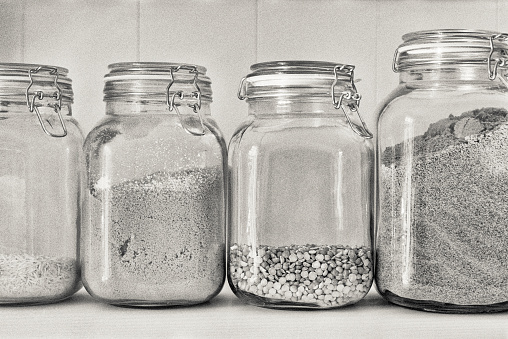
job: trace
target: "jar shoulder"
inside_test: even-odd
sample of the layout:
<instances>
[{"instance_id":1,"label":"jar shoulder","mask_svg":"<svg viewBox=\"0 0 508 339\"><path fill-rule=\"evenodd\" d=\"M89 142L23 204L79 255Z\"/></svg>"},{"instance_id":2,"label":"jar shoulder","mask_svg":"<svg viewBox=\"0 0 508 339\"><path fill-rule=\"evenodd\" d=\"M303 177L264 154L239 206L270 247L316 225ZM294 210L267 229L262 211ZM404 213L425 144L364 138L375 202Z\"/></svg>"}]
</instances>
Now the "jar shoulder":
<instances>
[{"instance_id":1,"label":"jar shoulder","mask_svg":"<svg viewBox=\"0 0 508 339\"><path fill-rule=\"evenodd\" d=\"M75 118L71 116L68 116L64 118L64 121L69 134L81 144L83 144L85 137L85 136L81 127L79 123Z\"/></svg>"},{"instance_id":2,"label":"jar shoulder","mask_svg":"<svg viewBox=\"0 0 508 339\"><path fill-rule=\"evenodd\" d=\"M35 114L26 114L22 115L16 115L0 116L0 143L6 147L11 144L17 149L48 147L48 148L61 147L73 147L81 149L84 139L84 135L78 121L71 116L63 116L63 122L67 131L65 137L53 137L45 133L40 123ZM43 119L43 123L46 124L46 128L56 134L62 134L62 129L58 117L52 117L47 119Z\"/></svg>"},{"instance_id":3,"label":"jar shoulder","mask_svg":"<svg viewBox=\"0 0 508 339\"><path fill-rule=\"evenodd\" d=\"M414 88L404 84L400 84L397 88L392 91L378 106L376 110L378 117L378 128L394 119L400 120L408 118L420 121L431 121L452 115L460 115L465 112L488 107L504 108L508 108L508 88L495 87L490 89L484 86L470 87L432 87Z\"/></svg>"},{"instance_id":4,"label":"jar shoulder","mask_svg":"<svg viewBox=\"0 0 508 339\"><path fill-rule=\"evenodd\" d=\"M295 145L297 147L309 146L322 144L323 146L330 145L340 146L343 145L358 144L364 147L371 148L372 142L359 136L353 131L344 118L336 117L328 117L304 118L296 116L269 119L265 118L260 119L250 118L244 121L237 129L233 135L229 145L230 149L240 147L248 147L251 145L265 145L269 147L279 147Z\"/></svg>"},{"instance_id":5,"label":"jar shoulder","mask_svg":"<svg viewBox=\"0 0 508 339\"><path fill-rule=\"evenodd\" d=\"M114 145L114 150L129 150L133 151L151 148L168 149L176 147L186 152L199 152L203 150L211 150L215 153L222 153L224 158L226 155L226 144L222 133L214 119L206 117L202 120L206 130L205 134L201 136L192 134L186 131L182 126L177 116L161 115L146 116L141 115L131 116L112 116L105 116L88 134L85 141L84 146L85 153L95 154L107 144Z\"/></svg>"}]
</instances>

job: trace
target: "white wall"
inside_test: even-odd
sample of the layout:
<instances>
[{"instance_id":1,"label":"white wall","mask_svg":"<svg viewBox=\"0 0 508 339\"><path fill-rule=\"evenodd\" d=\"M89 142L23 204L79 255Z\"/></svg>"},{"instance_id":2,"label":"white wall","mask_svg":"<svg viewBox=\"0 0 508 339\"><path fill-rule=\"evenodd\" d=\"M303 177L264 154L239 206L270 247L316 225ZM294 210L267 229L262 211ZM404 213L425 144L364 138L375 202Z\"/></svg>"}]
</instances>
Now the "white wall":
<instances>
[{"instance_id":1,"label":"white wall","mask_svg":"<svg viewBox=\"0 0 508 339\"><path fill-rule=\"evenodd\" d=\"M249 72L249 66L256 62L287 59L323 60L356 65L356 77L363 80L356 85L363 96L361 110L370 127L375 123L374 108L397 84L398 78L391 70L393 53L404 33L421 29L462 28L508 31L508 0L225 0L115 0L111 1L89 0L0 0L0 62L19 62L49 64L69 68L75 94L74 114L86 134L104 114L104 106L102 101L103 77L110 63L122 61L166 61L195 63L207 67L214 93L212 112L228 140L236 126L247 116L247 105L236 98L236 94L240 79Z\"/></svg>"}]
</instances>

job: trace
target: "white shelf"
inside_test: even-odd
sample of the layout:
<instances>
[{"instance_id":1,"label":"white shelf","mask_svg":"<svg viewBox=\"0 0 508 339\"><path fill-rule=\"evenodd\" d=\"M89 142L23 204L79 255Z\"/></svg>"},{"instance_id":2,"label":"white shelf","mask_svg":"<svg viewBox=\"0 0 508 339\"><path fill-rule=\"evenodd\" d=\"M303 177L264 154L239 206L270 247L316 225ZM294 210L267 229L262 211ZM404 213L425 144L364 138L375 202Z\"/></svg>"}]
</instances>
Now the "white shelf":
<instances>
[{"instance_id":1,"label":"white shelf","mask_svg":"<svg viewBox=\"0 0 508 339\"><path fill-rule=\"evenodd\" d=\"M0 307L0 338L19 338L37 337L94 338L101 337L114 338L165 338L169 337L188 338L336 338L508 338L508 313L461 315L438 314L412 310L392 305L385 301L373 290L362 300L355 305L337 309L304 311L267 309L243 304L226 285L221 293L209 303L188 307L146 309L118 307L100 303L91 298L83 288L70 299L60 303L47 305L19 307L5 306Z\"/></svg>"}]
</instances>

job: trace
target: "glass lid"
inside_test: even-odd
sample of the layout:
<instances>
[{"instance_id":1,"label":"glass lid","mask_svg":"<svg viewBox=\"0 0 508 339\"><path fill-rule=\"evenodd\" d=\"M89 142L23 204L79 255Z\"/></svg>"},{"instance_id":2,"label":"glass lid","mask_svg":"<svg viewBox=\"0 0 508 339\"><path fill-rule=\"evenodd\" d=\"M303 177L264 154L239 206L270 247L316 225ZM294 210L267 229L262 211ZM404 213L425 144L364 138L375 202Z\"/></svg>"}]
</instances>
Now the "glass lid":
<instances>
[{"instance_id":1,"label":"glass lid","mask_svg":"<svg viewBox=\"0 0 508 339\"><path fill-rule=\"evenodd\" d=\"M281 96L296 96L329 97L334 86L340 87L341 82L346 88L354 79L354 70L355 66L351 65L321 61L271 61L269 62L258 63L251 66L251 73L246 76L242 81L239 93L239 97L248 99L259 98L265 98Z\"/></svg>"},{"instance_id":2,"label":"glass lid","mask_svg":"<svg viewBox=\"0 0 508 339\"><path fill-rule=\"evenodd\" d=\"M394 56L393 65L393 70L396 72L414 68L421 68L421 66L433 67L448 66L455 64L486 64L491 60L505 60L508 53L508 34L491 31L458 29L443 29L441 30L430 30L413 32L403 35L403 42L397 49Z\"/></svg>"},{"instance_id":3,"label":"glass lid","mask_svg":"<svg viewBox=\"0 0 508 339\"><path fill-rule=\"evenodd\" d=\"M73 98L72 81L67 77L68 71L66 68L48 65L13 63L0 63L0 100L4 101L25 102L27 93L31 95L37 91L41 91L47 94L59 91L63 101L72 102Z\"/></svg>"},{"instance_id":4,"label":"glass lid","mask_svg":"<svg viewBox=\"0 0 508 339\"><path fill-rule=\"evenodd\" d=\"M105 75L104 100L107 101L118 99L125 101L165 101L169 92L169 96L179 91L188 92L194 92L199 91L203 100L211 101L212 97L211 84L211 80L206 74L206 68L202 66L191 64L163 62L123 62L109 65L109 73Z\"/></svg>"}]
</instances>

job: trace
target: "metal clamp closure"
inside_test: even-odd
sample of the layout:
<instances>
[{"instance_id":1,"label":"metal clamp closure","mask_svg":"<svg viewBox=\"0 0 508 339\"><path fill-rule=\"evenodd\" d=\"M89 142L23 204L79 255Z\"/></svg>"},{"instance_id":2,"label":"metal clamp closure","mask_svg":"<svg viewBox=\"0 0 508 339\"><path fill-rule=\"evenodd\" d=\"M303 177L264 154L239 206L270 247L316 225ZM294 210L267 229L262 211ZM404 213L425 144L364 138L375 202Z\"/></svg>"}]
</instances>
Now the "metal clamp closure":
<instances>
[{"instance_id":1,"label":"metal clamp closure","mask_svg":"<svg viewBox=\"0 0 508 339\"><path fill-rule=\"evenodd\" d=\"M183 128L192 135L201 136L205 134L206 130L204 125L202 116L200 112L201 106L201 91L197 83L198 79L199 73L196 66L192 65L179 65L179 66L170 68L170 81L166 89L166 103L171 113L174 109L175 110L179 118ZM188 104L188 107L192 108L194 113L198 115L200 123L201 129L200 131L196 131L188 128L185 121L180 113L178 108L179 104L175 103L176 97L180 100L185 99L185 95L183 91L178 91L174 93L170 96L170 89L175 81L174 77L174 73L179 71L182 69L187 70L194 75L193 81L193 85L195 89L190 95L189 98L196 99L196 103L192 104Z\"/></svg>"},{"instance_id":2,"label":"metal clamp closure","mask_svg":"<svg viewBox=\"0 0 508 339\"><path fill-rule=\"evenodd\" d=\"M246 77L243 77L240 84L237 95L240 100L242 100L246 99L245 93L245 89L244 85L245 83Z\"/></svg>"},{"instance_id":3,"label":"metal clamp closure","mask_svg":"<svg viewBox=\"0 0 508 339\"><path fill-rule=\"evenodd\" d=\"M361 98L361 96L357 91L354 82L354 67L345 65L336 65L334 68L334 74L335 78L331 86L331 92L332 102L336 110L337 109L342 109L349 125L354 132L365 139L369 139L373 138L373 134L368 129L358 110ZM345 73L350 76L350 85L351 89L340 92L339 98L336 98L335 91L335 87L339 80L339 72ZM357 114L362 125L360 126L354 123L348 113L348 111Z\"/></svg>"},{"instance_id":4,"label":"metal clamp closure","mask_svg":"<svg viewBox=\"0 0 508 339\"><path fill-rule=\"evenodd\" d=\"M506 34L496 34L489 37L490 47L489 55L487 59L487 66L488 76L490 80L495 80L498 76L498 67L506 67L508 63L507 59L503 58L492 58L495 50L494 41L501 38L507 38ZM508 87L508 82L503 76L499 76L499 78L503 83L504 85ZM494 62L494 65L491 63Z\"/></svg>"},{"instance_id":5,"label":"metal clamp closure","mask_svg":"<svg viewBox=\"0 0 508 339\"><path fill-rule=\"evenodd\" d=\"M397 73L398 71L397 65L399 56L399 48L397 48L394 53L393 59L392 62L392 68L393 72Z\"/></svg>"},{"instance_id":6,"label":"metal clamp closure","mask_svg":"<svg viewBox=\"0 0 508 339\"><path fill-rule=\"evenodd\" d=\"M67 130L63 118L61 114L62 102L62 92L60 87L58 84L58 70L53 67L45 67L41 66L36 68L28 70L28 74L30 81L25 93L26 97L27 105L31 113L35 112L43 130L46 134L52 137L65 137L67 134ZM42 106L36 104L36 99L41 100L46 97L54 98L58 101L52 105L52 106L58 115L60 123L62 127L62 134L56 134L49 131L46 127L43 120L38 108ZM52 95L47 95L42 91L35 91L32 97L30 97L30 89L34 83L33 74L36 74L41 71L48 71L50 75L54 75L54 86L56 87L56 91Z\"/></svg>"}]
</instances>

